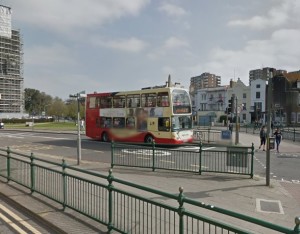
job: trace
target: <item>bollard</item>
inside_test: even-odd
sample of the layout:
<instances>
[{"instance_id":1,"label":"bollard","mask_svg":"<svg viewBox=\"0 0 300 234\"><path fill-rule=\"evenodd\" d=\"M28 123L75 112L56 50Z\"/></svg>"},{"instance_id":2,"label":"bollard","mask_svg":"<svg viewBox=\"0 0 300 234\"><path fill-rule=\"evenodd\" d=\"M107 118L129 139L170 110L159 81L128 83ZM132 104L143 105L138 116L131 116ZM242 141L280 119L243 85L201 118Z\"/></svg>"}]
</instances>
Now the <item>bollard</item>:
<instances>
[{"instance_id":1,"label":"bollard","mask_svg":"<svg viewBox=\"0 0 300 234\"><path fill-rule=\"evenodd\" d=\"M295 139L296 131L294 127L294 129L293 140L295 143Z\"/></svg>"}]
</instances>

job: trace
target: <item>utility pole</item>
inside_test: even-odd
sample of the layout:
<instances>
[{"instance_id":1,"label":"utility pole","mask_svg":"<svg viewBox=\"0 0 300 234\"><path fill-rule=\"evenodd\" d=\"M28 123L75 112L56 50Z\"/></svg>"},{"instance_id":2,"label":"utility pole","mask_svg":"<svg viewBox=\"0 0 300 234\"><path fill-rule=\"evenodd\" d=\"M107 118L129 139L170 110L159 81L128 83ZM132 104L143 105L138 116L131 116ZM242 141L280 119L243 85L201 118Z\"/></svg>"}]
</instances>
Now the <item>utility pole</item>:
<instances>
[{"instance_id":1,"label":"utility pole","mask_svg":"<svg viewBox=\"0 0 300 234\"><path fill-rule=\"evenodd\" d=\"M80 123L80 98L86 97L85 92L86 91L83 91L73 95L69 95L70 98L76 98L77 102L77 165L80 165L81 159L81 140Z\"/></svg>"},{"instance_id":2,"label":"utility pole","mask_svg":"<svg viewBox=\"0 0 300 234\"><path fill-rule=\"evenodd\" d=\"M235 129L236 127L235 142L236 146L239 142L239 136L238 121L238 99L236 95L235 100L235 104L234 108L235 108L236 121L235 126L236 124Z\"/></svg>"},{"instance_id":3,"label":"utility pole","mask_svg":"<svg viewBox=\"0 0 300 234\"><path fill-rule=\"evenodd\" d=\"M271 124L272 116L271 110L272 106L273 90L272 92L273 86L272 88L273 69L270 69L271 75L269 79L268 80L268 87L267 92L268 90L267 99L267 140L266 159L266 186L270 186L270 143Z\"/></svg>"}]
</instances>

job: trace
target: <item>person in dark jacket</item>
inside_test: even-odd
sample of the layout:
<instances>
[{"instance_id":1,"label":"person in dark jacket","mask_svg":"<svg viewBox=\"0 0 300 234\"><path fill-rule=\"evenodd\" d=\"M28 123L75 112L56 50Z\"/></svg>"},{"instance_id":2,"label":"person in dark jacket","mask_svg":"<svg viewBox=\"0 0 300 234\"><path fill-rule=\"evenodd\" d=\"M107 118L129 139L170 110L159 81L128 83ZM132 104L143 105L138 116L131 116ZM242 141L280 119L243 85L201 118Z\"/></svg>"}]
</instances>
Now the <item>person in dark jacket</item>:
<instances>
[{"instance_id":1,"label":"person in dark jacket","mask_svg":"<svg viewBox=\"0 0 300 234\"><path fill-rule=\"evenodd\" d=\"M274 133L276 145L277 153L279 153L279 146L282 138L282 134L279 128L278 127Z\"/></svg>"},{"instance_id":2,"label":"person in dark jacket","mask_svg":"<svg viewBox=\"0 0 300 234\"><path fill-rule=\"evenodd\" d=\"M260 132L260 144L259 149L260 149L262 145L263 147L263 151L265 151L266 136L265 126L262 126Z\"/></svg>"}]
</instances>

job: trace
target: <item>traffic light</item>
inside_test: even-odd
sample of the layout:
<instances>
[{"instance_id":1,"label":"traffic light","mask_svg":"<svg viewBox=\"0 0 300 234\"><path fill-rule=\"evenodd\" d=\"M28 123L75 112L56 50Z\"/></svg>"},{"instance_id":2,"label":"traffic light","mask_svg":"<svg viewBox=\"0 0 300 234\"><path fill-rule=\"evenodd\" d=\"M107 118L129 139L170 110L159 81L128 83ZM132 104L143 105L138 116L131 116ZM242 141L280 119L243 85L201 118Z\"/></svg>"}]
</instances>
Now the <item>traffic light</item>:
<instances>
[{"instance_id":1,"label":"traffic light","mask_svg":"<svg viewBox=\"0 0 300 234\"><path fill-rule=\"evenodd\" d=\"M232 114L230 113L234 112L234 98L232 95L231 99L228 100L228 103L227 114Z\"/></svg>"}]
</instances>

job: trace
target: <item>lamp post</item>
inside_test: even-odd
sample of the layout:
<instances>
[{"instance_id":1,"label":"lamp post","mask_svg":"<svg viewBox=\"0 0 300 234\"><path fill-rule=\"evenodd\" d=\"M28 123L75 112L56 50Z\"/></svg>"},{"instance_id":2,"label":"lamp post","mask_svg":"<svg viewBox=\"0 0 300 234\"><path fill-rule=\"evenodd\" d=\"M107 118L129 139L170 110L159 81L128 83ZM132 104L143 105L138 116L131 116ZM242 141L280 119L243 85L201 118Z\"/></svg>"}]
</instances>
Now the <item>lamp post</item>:
<instances>
[{"instance_id":1,"label":"lamp post","mask_svg":"<svg viewBox=\"0 0 300 234\"><path fill-rule=\"evenodd\" d=\"M80 165L81 159L81 143L80 126L80 98L82 98L86 97L85 91L82 91L73 95L69 95L70 98L76 98L77 102L77 165Z\"/></svg>"},{"instance_id":2,"label":"lamp post","mask_svg":"<svg viewBox=\"0 0 300 234\"><path fill-rule=\"evenodd\" d=\"M272 92L273 87L272 80L273 74L273 70L272 68L270 77L268 80L268 85L267 92L268 90L267 97L267 140L266 159L266 186L270 186L270 144L269 146L270 141L271 125L272 115L271 110L272 106L273 90Z\"/></svg>"}]
</instances>

